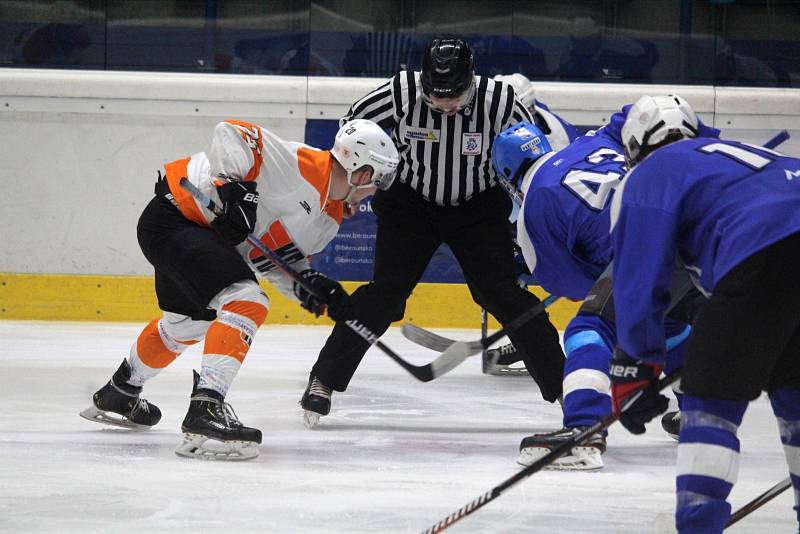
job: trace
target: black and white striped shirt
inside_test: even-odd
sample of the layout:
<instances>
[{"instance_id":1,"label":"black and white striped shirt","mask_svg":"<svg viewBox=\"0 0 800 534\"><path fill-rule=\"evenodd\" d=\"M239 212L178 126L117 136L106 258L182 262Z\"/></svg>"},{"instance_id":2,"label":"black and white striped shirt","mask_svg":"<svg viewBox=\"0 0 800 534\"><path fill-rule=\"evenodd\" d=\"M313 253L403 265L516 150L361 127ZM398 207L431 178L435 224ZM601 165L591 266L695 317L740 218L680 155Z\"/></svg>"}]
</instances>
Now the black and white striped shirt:
<instances>
[{"instance_id":1,"label":"black and white striped shirt","mask_svg":"<svg viewBox=\"0 0 800 534\"><path fill-rule=\"evenodd\" d=\"M481 76L476 76L476 88L474 100L468 107L453 116L447 116L431 110L421 98L420 72L401 71L391 79L353 104L341 123L358 118L371 120L392 131L392 136L400 155L397 179L409 185L426 199L442 206L453 206L463 203L475 194L495 185L495 173L491 164L491 146L496 135L516 122L532 120L530 114L515 97L513 90L508 84Z\"/></svg>"}]
</instances>

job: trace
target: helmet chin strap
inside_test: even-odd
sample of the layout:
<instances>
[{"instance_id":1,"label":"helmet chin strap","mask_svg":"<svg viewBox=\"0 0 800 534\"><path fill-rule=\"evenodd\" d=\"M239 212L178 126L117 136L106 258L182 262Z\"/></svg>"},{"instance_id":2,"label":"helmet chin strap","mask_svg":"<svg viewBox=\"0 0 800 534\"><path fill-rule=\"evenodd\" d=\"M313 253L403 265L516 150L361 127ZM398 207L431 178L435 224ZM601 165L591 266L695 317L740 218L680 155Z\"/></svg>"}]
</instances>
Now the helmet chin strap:
<instances>
[{"instance_id":1,"label":"helmet chin strap","mask_svg":"<svg viewBox=\"0 0 800 534\"><path fill-rule=\"evenodd\" d=\"M346 196L343 200L344 203L350 204L352 203L352 199L358 189L358 187L354 185L351 185L350 190Z\"/></svg>"},{"instance_id":2,"label":"helmet chin strap","mask_svg":"<svg viewBox=\"0 0 800 534\"><path fill-rule=\"evenodd\" d=\"M346 196L342 201L350 205L352 203L352 199L358 189L361 189L371 187L372 185L371 183L360 185L353 184L352 179L353 171L349 170L347 172L347 183L350 187L350 190Z\"/></svg>"},{"instance_id":3,"label":"helmet chin strap","mask_svg":"<svg viewBox=\"0 0 800 534\"><path fill-rule=\"evenodd\" d=\"M352 178L353 170L346 170L346 180L347 184L350 188L348 194L341 200L346 204L352 204L352 199L358 189L358 186L352 183Z\"/></svg>"}]
</instances>

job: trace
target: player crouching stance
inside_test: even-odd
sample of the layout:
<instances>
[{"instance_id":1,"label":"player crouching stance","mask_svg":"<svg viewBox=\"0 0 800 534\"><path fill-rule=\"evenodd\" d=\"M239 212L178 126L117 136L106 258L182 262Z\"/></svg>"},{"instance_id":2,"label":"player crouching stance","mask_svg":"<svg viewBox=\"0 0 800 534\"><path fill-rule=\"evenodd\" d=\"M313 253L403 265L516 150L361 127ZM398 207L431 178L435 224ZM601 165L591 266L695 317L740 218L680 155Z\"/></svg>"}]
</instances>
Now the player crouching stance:
<instances>
[{"instance_id":1,"label":"player crouching stance","mask_svg":"<svg viewBox=\"0 0 800 534\"><path fill-rule=\"evenodd\" d=\"M698 286L711 297L695 321L682 374L683 399L676 472L676 526L679 533L722 533L732 510L726 499L737 479L740 443L737 433L748 404L766 390L776 417L795 492L795 511L800 514L800 327L800 281L795 273L800 267L800 191L796 178L800 173L800 160L768 149L733 141L697 138L695 113L681 97L642 97L631 110L621 133L630 170L612 203L612 240L615 253L614 291L616 302L618 344L610 374L615 408L630 399L632 403L621 415L620 422L636 435L645 431L645 423L666 409L667 401L654 387L664 361L665 339L662 320L667 299L668 267L677 252Z\"/></svg>"},{"instance_id":2,"label":"player crouching stance","mask_svg":"<svg viewBox=\"0 0 800 534\"><path fill-rule=\"evenodd\" d=\"M268 314L269 300L257 282L256 273L265 276L280 292L298 299L303 307L319 316L325 312L335 320L346 320L352 311L349 297L340 284L309 268L307 257L322 250L337 233L345 209L355 209L363 198L391 185L399 159L396 150L388 135L371 121L351 121L337 133L334 151L321 151L300 143L286 142L258 125L228 120L216 126L210 150L165 165L166 176L156 184L156 195L141 214L137 229L140 248L155 270L155 288L163 315L146 326L109 382L94 394L92 405L79 415L93 421L133 429L148 429L160 421L161 410L140 397L144 383L158 374L190 346L204 340L201 370L193 373L193 386L188 410L181 427L185 438L175 451L177 455L208 459L243 460L257 457L262 431L243 425L224 399L248 352L256 332ZM296 268L325 302L299 287L246 240L250 233ZM184 176L225 211L216 217L178 184Z\"/></svg>"},{"instance_id":3,"label":"player crouching stance","mask_svg":"<svg viewBox=\"0 0 800 534\"><path fill-rule=\"evenodd\" d=\"M549 292L585 302L569 324L564 335L564 345L567 356L563 378L563 429L532 434L521 441L518 462L526 467L611 413L611 395L608 371L616 338L611 275L612 252L610 236L610 207L615 189L626 172L620 133L629 105L621 112L615 113L607 125L591 134L580 137L558 152L554 152L540 129L532 124L521 122L498 135L493 144L492 161L498 175L512 191L521 193L523 200L517 224L517 239L527 266L537 283ZM602 454L606 449L606 436L598 434L548 465L550 469L575 470L595 470L603 467ZM671 352L678 354L684 350L690 329L687 318L670 316L668 322ZM694 290L689 278L682 269L671 296L675 302L680 302ZM703 134L716 135L716 130L704 128Z\"/></svg>"}]
</instances>

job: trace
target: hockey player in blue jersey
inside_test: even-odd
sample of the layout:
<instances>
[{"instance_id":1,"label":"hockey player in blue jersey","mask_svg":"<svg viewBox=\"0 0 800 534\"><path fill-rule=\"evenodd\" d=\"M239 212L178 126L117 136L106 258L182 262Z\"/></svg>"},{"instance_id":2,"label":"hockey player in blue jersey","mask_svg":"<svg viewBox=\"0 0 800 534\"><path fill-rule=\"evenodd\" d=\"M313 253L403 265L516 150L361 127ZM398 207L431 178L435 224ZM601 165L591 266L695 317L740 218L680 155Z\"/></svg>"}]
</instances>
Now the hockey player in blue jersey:
<instances>
[{"instance_id":1,"label":"hockey player in blue jersey","mask_svg":"<svg viewBox=\"0 0 800 534\"><path fill-rule=\"evenodd\" d=\"M591 134L579 138L562 151L552 151L547 139L538 128L528 123L521 123L499 134L493 149L493 163L498 174L523 192L524 202L517 225L517 241L535 281L549 292L585 302L568 326L564 338L567 360L564 373L564 429L526 437L521 443L519 462L527 466L576 433L611 413L610 384L608 370L613 348L616 343L609 267L612 257L609 229L610 223L608 208L615 189L626 171L620 135L627 111L628 107L613 115L608 125ZM597 435L587 444L558 459L550 467L560 469L596 469L603 466L601 455L605 450L605 437ZM671 343L676 353L683 350L688 332L686 315L679 320L670 320ZM691 291L691 281L685 275L675 280L676 301ZM704 127L704 135L718 135L718 131Z\"/></svg>"},{"instance_id":2,"label":"hockey player in blue jersey","mask_svg":"<svg viewBox=\"0 0 800 534\"><path fill-rule=\"evenodd\" d=\"M515 94L519 100L530 112L535 124L544 134L550 146L555 151L563 149L580 136L578 129L561 117L551 111L547 105L536 99L536 93L534 85L526 76L520 73L515 73L510 75L497 75L492 79L508 83L514 90ZM511 343L485 351L483 357L483 373L501 376L527 374L527 370L521 363L522 357ZM512 224L516 223L519 207L515 202L511 217ZM527 285L527 278L522 276L519 283ZM484 312L484 326L487 318Z\"/></svg>"},{"instance_id":3,"label":"hockey player in blue jersey","mask_svg":"<svg viewBox=\"0 0 800 534\"><path fill-rule=\"evenodd\" d=\"M800 160L767 149L733 141L696 138L696 116L688 104L679 97L643 97L631 109L621 134L630 171L616 192L611 211L615 255L614 278L618 343L611 372L614 409L632 395L638 395L620 420L632 433L644 433L644 424L665 409L668 401L654 387L665 358L664 314L671 261L677 253L699 287L711 296L696 320L682 373L683 408L678 450L676 524L679 533L720 533L728 520L731 508L726 500L737 477L740 444L736 434L748 404L766 390L776 416L797 500L800 493L800 276Z\"/></svg>"}]
</instances>

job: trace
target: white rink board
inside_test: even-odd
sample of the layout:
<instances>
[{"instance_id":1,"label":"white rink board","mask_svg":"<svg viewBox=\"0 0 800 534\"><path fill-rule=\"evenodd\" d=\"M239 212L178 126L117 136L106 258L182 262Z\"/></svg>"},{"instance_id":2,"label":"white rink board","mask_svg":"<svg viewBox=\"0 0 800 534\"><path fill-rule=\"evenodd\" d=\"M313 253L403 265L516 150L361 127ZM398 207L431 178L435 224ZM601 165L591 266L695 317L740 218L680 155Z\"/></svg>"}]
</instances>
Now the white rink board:
<instances>
[{"instance_id":1,"label":"white rink board","mask_svg":"<svg viewBox=\"0 0 800 534\"><path fill-rule=\"evenodd\" d=\"M375 78L351 78L205 74L0 68L0 155L7 183L0 218L0 272L131 275L149 275L152 271L136 243L136 222L152 194L157 171L166 163L208 149L215 123L231 117L258 123L288 140L303 141L307 119L335 120L342 116L353 102L386 80ZM676 92L689 100L704 121L722 129L722 136L760 145L782 129L788 129L793 137L779 148L788 155L800 156L800 89L791 89L664 85L537 82L536 97L573 124L585 126L603 125L614 112L645 94Z\"/></svg>"},{"instance_id":2,"label":"white rink board","mask_svg":"<svg viewBox=\"0 0 800 534\"><path fill-rule=\"evenodd\" d=\"M146 386L146 397L162 408L165 417L155 429L138 433L104 427L80 418L77 413L89 404L91 394L109 378L141 329L141 325L0 321L0 389L3 401L0 426L0 532L142 532L419 533L518 471L514 461L518 441L528 433L560 427L560 409L542 401L531 379L483 376L478 357L428 385L418 382L377 350L370 350L346 394L334 394L333 412L313 431L303 428L298 404L310 368L329 331L327 327L263 326L228 398L244 423L262 429L264 436L260 458L240 464L183 459L173 455L191 386L191 368L200 364L199 348L193 348ZM611 429L605 469L596 473L539 472L447 530L453 533L651 533L657 515L672 512L676 443L664 434L656 420L644 436L632 436L616 425ZM787 476L775 422L763 396L748 411L741 431L742 453L739 481L731 497L735 509ZM732 533L777 533L795 529L791 492L785 493L728 531ZM392 328L382 340L417 364L432 359L434 353L414 346ZM442 331L443 335L475 340L478 331Z\"/></svg>"}]
</instances>

